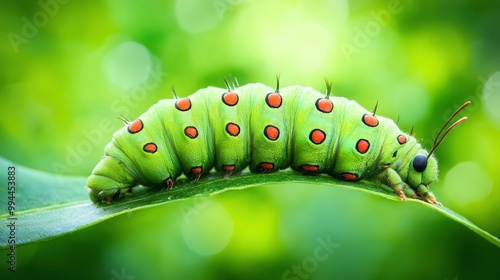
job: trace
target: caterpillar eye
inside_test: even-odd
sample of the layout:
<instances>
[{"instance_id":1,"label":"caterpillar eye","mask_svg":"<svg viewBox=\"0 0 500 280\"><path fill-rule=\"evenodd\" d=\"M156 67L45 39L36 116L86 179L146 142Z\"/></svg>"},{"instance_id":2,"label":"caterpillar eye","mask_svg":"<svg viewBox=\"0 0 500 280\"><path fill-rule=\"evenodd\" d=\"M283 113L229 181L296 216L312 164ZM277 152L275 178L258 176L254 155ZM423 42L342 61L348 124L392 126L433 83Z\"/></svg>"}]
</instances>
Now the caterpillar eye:
<instances>
[{"instance_id":1,"label":"caterpillar eye","mask_svg":"<svg viewBox=\"0 0 500 280\"><path fill-rule=\"evenodd\" d=\"M416 155L413 160L413 166L414 170L421 173L421 172L425 171L425 170L427 166L427 157L423 155Z\"/></svg>"}]
</instances>

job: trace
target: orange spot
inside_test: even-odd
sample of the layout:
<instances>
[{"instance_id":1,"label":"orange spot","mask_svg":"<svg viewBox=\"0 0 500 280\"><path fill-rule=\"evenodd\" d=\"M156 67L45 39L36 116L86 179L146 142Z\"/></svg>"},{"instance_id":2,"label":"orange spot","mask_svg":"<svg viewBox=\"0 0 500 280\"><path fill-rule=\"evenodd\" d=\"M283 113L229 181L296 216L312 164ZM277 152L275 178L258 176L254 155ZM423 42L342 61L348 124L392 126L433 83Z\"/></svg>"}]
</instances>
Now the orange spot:
<instances>
[{"instance_id":1,"label":"orange spot","mask_svg":"<svg viewBox=\"0 0 500 280\"><path fill-rule=\"evenodd\" d=\"M194 139L195 138L198 136L198 132L196 128L192 126L187 126L189 127L186 127L184 131L185 135L189 137L190 138Z\"/></svg>"},{"instance_id":2,"label":"orange spot","mask_svg":"<svg viewBox=\"0 0 500 280\"><path fill-rule=\"evenodd\" d=\"M240 132L240 128L237 124L233 123L228 123L226 126L226 131L229 135L234 136L238 136Z\"/></svg>"},{"instance_id":3,"label":"orange spot","mask_svg":"<svg viewBox=\"0 0 500 280\"><path fill-rule=\"evenodd\" d=\"M324 132L322 130L318 129L313 129L315 130L312 130L309 137L310 141L311 141L315 144L320 144L324 141L326 136Z\"/></svg>"},{"instance_id":4,"label":"orange spot","mask_svg":"<svg viewBox=\"0 0 500 280\"><path fill-rule=\"evenodd\" d=\"M376 127L379 123L378 119L374 116L369 114L364 114L362 118L363 123L368 126L372 127Z\"/></svg>"},{"instance_id":5,"label":"orange spot","mask_svg":"<svg viewBox=\"0 0 500 280\"><path fill-rule=\"evenodd\" d=\"M280 94L278 93L268 93L266 97L266 102L269 107L274 108L278 108L281 106L282 102L282 98Z\"/></svg>"},{"instance_id":6,"label":"orange spot","mask_svg":"<svg viewBox=\"0 0 500 280\"><path fill-rule=\"evenodd\" d=\"M319 170L319 166L315 165L302 165L301 167L304 171L313 172L317 172Z\"/></svg>"},{"instance_id":7,"label":"orange spot","mask_svg":"<svg viewBox=\"0 0 500 280\"><path fill-rule=\"evenodd\" d=\"M403 144L407 142L407 140L406 136L402 135L399 135L397 138L397 140L399 144Z\"/></svg>"},{"instance_id":8,"label":"orange spot","mask_svg":"<svg viewBox=\"0 0 500 280\"><path fill-rule=\"evenodd\" d=\"M345 172L347 173L342 173L341 175L343 178L344 179L348 181L353 181L357 179L358 177L358 175L353 173L351 173Z\"/></svg>"},{"instance_id":9,"label":"orange spot","mask_svg":"<svg viewBox=\"0 0 500 280\"><path fill-rule=\"evenodd\" d=\"M316 108L320 111L326 113L330 113L333 109L333 104L330 100L323 98L321 98L316 101Z\"/></svg>"},{"instance_id":10,"label":"orange spot","mask_svg":"<svg viewBox=\"0 0 500 280\"><path fill-rule=\"evenodd\" d=\"M141 120L139 119L136 120L129 124L128 128L128 132L132 134L136 133L142 130L143 128L143 124Z\"/></svg>"},{"instance_id":11,"label":"orange spot","mask_svg":"<svg viewBox=\"0 0 500 280\"><path fill-rule=\"evenodd\" d=\"M269 125L265 127L264 134L268 139L274 141L278 139L280 133L278 128L274 126L270 125Z\"/></svg>"},{"instance_id":12,"label":"orange spot","mask_svg":"<svg viewBox=\"0 0 500 280\"><path fill-rule=\"evenodd\" d=\"M265 170L269 171L273 169L274 168L274 164L272 163L267 162L263 162L259 164L260 167Z\"/></svg>"},{"instance_id":13,"label":"orange spot","mask_svg":"<svg viewBox=\"0 0 500 280\"><path fill-rule=\"evenodd\" d=\"M157 151L157 147L156 144L155 144L151 142L152 143L148 143L143 146L143 150L146 152L151 153L155 153Z\"/></svg>"},{"instance_id":14,"label":"orange spot","mask_svg":"<svg viewBox=\"0 0 500 280\"><path fill-rule=\"evenodd\" d=\"M370 146L370 143L365 139L361 139L357 142L356 146L356 150L360 153L363 154L367 152Z\"/></svg>"},{"instance_id":15,"label":"orange spot","mask_svg":"<svg viewBox=\"0 0 500 280\"><path fill-rule=\"evenodd\" d=\"M175 106L178 110L182 111L186 111L190 109L191 107L191 102L189 98L183 98L176 101Z\"/></svg>"},{"instance_id":16,"label":"orange spot","mask_svg":"<svg viewBox=\"0 0 500 280\"><path fill-rule=\"evenodd\" d=\"M202 167L196 166L198 167L195 167L191 168L191 170L192 174L197 175L201 174L202 172Z\"/></svg>"},{"instance_id":17,"label":"orange spot","mask_svg":"<svg viewBox=\"0 0 500 280\"><path fill-rule=\"evenodd\" d=\"M234 92L227 92L222 95L222 100L224 103L225 104L229 106L233 106L237 104L239 100L239 99L238 95Z\"/></svg>"},{"instance_id":18,"label":"orange spot","mask_svg":"<svg viewBox=\"0 0 500 280\"><path fill-rule=\"evenodd\" d=\"M236 170L235 169L235 165L223 165L222 168L223 170L228 172Z\"/></svg>"}]
</instances>

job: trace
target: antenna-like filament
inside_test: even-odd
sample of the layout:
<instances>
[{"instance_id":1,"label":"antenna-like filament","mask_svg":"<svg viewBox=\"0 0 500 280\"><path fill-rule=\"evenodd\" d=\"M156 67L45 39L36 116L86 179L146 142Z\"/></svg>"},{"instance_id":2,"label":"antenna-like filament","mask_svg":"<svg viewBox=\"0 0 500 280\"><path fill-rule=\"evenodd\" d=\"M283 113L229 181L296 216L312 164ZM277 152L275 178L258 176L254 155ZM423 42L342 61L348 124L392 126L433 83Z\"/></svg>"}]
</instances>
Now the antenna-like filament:
<instances>
[{"instance_id":1,"label":"antenna-like filament","mask_svg":"<svg viewBox=\"0 0 500 280\"><path fill-rule=\"evenodd\" d=\"M432 147L427 158L429 158L451 130L459 124L467 120L467 117L463 117L458 120L454 123L447 129L446 130L442 136L440 137L441 133L445 130L446 127L458 113L462 111L463 109L471 104L471 101L467 101L454 112L446 122L436 136Z\"/></svg>"}]
</instances>

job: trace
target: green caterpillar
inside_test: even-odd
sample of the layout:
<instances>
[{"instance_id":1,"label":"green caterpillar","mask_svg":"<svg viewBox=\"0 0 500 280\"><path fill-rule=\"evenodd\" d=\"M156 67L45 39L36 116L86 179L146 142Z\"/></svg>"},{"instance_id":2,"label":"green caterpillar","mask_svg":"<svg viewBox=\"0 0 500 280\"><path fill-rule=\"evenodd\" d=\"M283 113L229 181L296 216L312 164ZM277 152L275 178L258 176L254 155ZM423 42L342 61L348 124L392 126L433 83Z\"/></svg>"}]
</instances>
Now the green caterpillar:
<instances>
[{"instance_id":1,"label":"green caterpillar","mask_svg":"<svg viewBox=\"0 0 500 280\"><path fill-rule=\"evenodd\" d=\"M467 118L461 119L448 128L441 138L438 137L455 115L471 102L466 103L455 112L437 135L432 150L428 152L409 134L402 132L392 120L370 113L354 101L339 97L330 96L331 86L328 82L326 96L309 87L293 86L280 89L278 80L276 90L261 84L250 84L233 89L226 83L227 89L210 87L200 90L186 98L161 100L142 115L115 133L112 140L105 148L105 155L92 172L87 182L90 198L95 202L101 201L110 203L111 199L139 184L146 186L163 186L169 189L173 188L176 178L182 174L197 180L213 168L229 176L249 166L250 172L263 173L288 168L307 174L325 173L347 181L367 180L378 181L392 188L402 201L407 196L440 205L427 186L437 180L438 168L433 152L451 129Z\"/></svg>"}]
</instances>

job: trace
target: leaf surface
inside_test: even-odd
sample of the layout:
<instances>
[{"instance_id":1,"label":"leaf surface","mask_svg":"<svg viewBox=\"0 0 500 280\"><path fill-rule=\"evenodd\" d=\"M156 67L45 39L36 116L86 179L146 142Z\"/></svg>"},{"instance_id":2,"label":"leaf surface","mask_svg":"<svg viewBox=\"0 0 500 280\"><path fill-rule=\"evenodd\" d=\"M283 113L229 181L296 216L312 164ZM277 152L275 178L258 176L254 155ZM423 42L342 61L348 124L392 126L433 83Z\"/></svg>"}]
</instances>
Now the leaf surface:
<instances>
[{"instance_id":1,"label":"leaf surface","mask_svg":"<svg viewBox=\"0 0 500 280\"><path fill-rule=\"evenodd\" d=\"M124 213L161 205L175 201L196 197L212 195L231 190L237 190L276 183L294 182L345 188L386 198L392 200L399 201L399 197L387 188L367 181L355 182L345 182L336 180L328 176L304 176L289 170L267 174L258 174L246 173L228 178L224 178L215 174L196 182L181 180L173 190L155 191L142 187L137 188L131 195L126 195L109 205L92 203L84 187L87 178L55 175L16 165L0 157L0 177L0 182L7 182L7 168L14 165L16 169L16 188L14 200L9 198L6 191L0 198L1 211L0 216L1 223L0 232L0 248L8 248L9 224L15 222L15 237L17 246L48 240L77 231ZM478 227L464 217L445 207L440 207L426 203L420 200L408 199L406 203L416 203L440 213L467 227L500 248L500 240L486 231ZM15 202L15 212L12 217L6 208L10 200Z\"/></svg>"}]
</instances>

